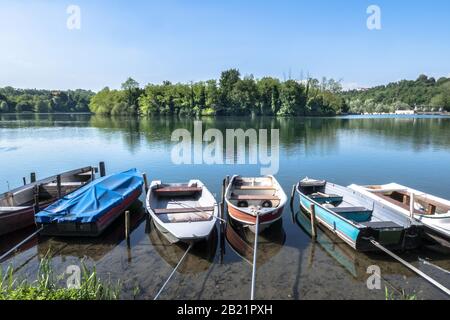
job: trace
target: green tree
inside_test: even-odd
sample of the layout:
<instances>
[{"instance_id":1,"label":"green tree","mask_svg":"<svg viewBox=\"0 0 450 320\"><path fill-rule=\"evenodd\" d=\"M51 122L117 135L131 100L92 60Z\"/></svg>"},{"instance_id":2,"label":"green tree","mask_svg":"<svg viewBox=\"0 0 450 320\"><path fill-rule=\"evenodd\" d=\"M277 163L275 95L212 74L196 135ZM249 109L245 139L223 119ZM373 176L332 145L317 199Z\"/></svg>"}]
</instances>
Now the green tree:
<instances>
[{"instance_id":1,"label":"green tree","mask_svg":"<svg viewBox=\"0 0 450 320\"><path fill-rule=\"evenodd\" d=\"M279 115L286 116L305 115L306 111L306 96L305 87L301 84L296 81L292 80L288 80L281 85L280 99L281 103L281 107L278 113Z\"/></svg>"},{"instance_id":2,"label":"green tree","mask_svg":"<svg viewBox=\"0 0 450 320\"><path fill-rule=\"evenodd\" d=\"M0 113L5 113L9 112L9 106L7 102L5 101L1 101L0 104Z\"/></svg>"},{"instance_id":3,"label":"green tree","mask_svg":"<svg viewBox=\"0 0 450 320\"><path fill-rule=\"evenodd\" d=\"M124 92L125 96L125 100L128 104L128 105L134 113L137 113L139 108L139 104L138 100L140 95L141 95L141 91L139 87L139 83L130 77L123 83L122 83L121 87Z\"/></svg>"}]
</instances>

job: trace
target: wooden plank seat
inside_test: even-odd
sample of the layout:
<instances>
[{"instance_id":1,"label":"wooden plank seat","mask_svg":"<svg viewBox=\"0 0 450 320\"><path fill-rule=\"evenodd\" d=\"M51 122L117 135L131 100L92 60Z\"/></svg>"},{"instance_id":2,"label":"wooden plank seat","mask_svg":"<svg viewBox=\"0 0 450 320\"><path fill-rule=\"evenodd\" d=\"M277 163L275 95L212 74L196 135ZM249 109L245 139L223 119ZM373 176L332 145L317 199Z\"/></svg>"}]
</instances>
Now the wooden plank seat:
<instances>
[{"instance_id":1,"label":"wooden plank seat","mask_svg":"<svg viewBox=\"0 0 450 320\"><path fill-rule=\"evenodd\" d=\"M201 211L210 212L210 211L214 211L214 207L198 207L188 208L190 207L183 208L179 207L181 208L167 208L153 209L156 215L165 214L177 214L186 213L197 212L201 213Z\"/></svg>"},{"instance_id":2,"label":"wooden plank seat","mask_svg":"<svg viewBox=\"0 0 450 320\"><path fill-rule=\"evenodd\" d=\"M334 208L329 208L331 211L347 219L360 223L370 221L372 216L373 211L368 209L364 207L338 207Z\"/></svg>"},{"instance_id":3,"label":"wooden plank seat","mask_svg":"<svg viewBox=\"0 0 450 320\"><path fill-rule=\"evenodd\" d=\"M203 188L199 187L195 187L181 186L179 187L161 187L154 190L154 191L156 194L175 193L190 193L201 192Z\"/></svg>"},{"instance_id":4,"label":"wooden plank seat","mask_svg":"<svg viewBox=\"0 0 450 320\"><path fill-rule=\"evenodd\" d=\"M236 186L235 189L238 190L275 190L277 189L272 186Z\"/></svg>"},{"instance_id":5,"label":"wooden plank seat","mask_svg":"<svg viewBox=\"0 0 450 320\"><path fill-rule=\"evenodd\" d=\"M343 197L338 195L332 194L327 194L319 192L318 192L310 195L311 198L316 201L320 203L333 202L341 202L343 201Z\"/></svg>"},{"instance_id":6,"label":"wooden plank seat","mask_svg":"<svg viewBox=\"0 0 450 320\"><path fill-rule=\"evenodd\" d=\"M233 200L239 200L237 201L244 200L250 201L253 200L280 200L280 198L276 196L272 195L266 195L262 194L260 195L254 194L256 195L232 195L230 199Z\"/></svg>"}]
</instances>

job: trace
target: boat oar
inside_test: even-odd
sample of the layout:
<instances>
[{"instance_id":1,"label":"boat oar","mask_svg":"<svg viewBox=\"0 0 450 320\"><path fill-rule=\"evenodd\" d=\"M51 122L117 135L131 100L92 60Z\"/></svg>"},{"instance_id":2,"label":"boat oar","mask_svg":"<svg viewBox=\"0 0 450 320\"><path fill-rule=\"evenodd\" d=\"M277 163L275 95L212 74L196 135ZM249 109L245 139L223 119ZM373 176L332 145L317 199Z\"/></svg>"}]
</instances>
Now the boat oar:
<instances>
[{"instance_id":1,"label":"boat oar","mask_svg":"<svg viewBox=\"0 0 450 320\"><path fill-rule=\"evenodd\" d=\"M160 295L163 291L166 286L174 274L185 258L193 246L193 243L191 243L188 248L175 267L172 272L167 279L155 297L154 300L157 300Z\"/></svg>"},{"instance_id":2,"label":"boat oar","mask_svg":"<svg viewBox=\"0 0 450 320\"><path fill-rule=\"evenodd\" d=\"M445 293L450 296L450 290L423 272L404 260L386 248L376 241L371 239L371 243L381 250L389 255L420 276Z\"/></svg>"},{"instance_id":3,"label":"boat oar","mask_svg":"<svg viewBox=\"0 0 450 320\"><path fill-rule=\"evenodd\" d=\"M256 272L257 252L258 243L259 223L259 212L257 212L256 216L255 235L255 239L253 256L252 275L251 300L255 300L255 290L256 276Z\"/></svg>"},{"instance_id":4,"label":"boat oar","mask_svg":"<svg viewBox=\"0 0 450 320\"><path fill-rule=\"evenodd\" d=\"M224 223L226 223L227 222L223 219L219 217L215 216L214 216L213 212L212 214L208 212L202 210L198 208L188 205L189 204L179 202L175 200L171 199L171 202L176 203L176 204L190 208L202 213L204 213L211 216L216 219L222 221ZM195 212L192 213L196 214Z\"/></svg>"}]
</instances>

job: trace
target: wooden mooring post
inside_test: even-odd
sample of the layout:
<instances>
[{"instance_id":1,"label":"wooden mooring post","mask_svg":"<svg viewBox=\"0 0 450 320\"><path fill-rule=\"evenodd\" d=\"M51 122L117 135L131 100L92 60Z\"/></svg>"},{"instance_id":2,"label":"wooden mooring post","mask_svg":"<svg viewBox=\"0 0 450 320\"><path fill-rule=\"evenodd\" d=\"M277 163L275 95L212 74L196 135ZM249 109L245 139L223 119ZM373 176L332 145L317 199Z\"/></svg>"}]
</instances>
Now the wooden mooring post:
<instances>
[{"instance_id":1,"label":"wooden mooring post","mask_svg":"<svg viewBox=\"0 0 450 320\"><path fill-rule=\"evenodd\" d=\"M125 214L125 237L128 241L130 234L130 211L126 211Z\"/></svg>"},{"instance_id":2,"label":"wooden mooring post","mask_svg":"<svg viewBox=\"0 0 450 320\"><path fill-rule=\"evenodd\" d=\"M99 163L99 167L100 177L104 177L106 175L105 162L104 163L103 161Z\"/></svg>"},{"instance_id":3,"label":"wooden mooring post","mask_svg":"<svg viewBox=\"0 0 450 320\"><path fill-rule=\"evenodd\" d=\"M23 177L23 184L26 185L26 179L27 178Z\"/></svg>"},{"instance_id":4,"label":"wooden mooring post","mask_svg":"<svg viewBox=\"0 0 450 320\"><path fill-rule=\"evenodd\" d=\"M148 183L147 174L145 173L142 174L144 182L145 193L147 194L149 189L149 187Z\"/></svg>"},{"instance_id":5,"label":"wooden mooring post","mask_svg":"<svg viewBox=\"0 0 450 320\"><path fill-rule=\"evenodd\" d=\"M312 204L310 206L310 210L311 228L311 234L313 239L316 239L317 237L317 230L316 221L315 206L316 205Z\"/></svg>"},{"instance_id":6,"label":"wooden mooring post","mask_svg":"<svg viewBox=\"0 0 450 320\"><path fill-rule=\"evenodd\" d=\"M61 199L62 195L61 182L61 175L57 175L56 179L57 189L57 193L58 199Z\"/></svg>"},{"instance_id":7,"label":"wooden mooring post","mask_svg":"<svg viewBox=\"0 0 450 320\"><path fill-rule=\"evenodd\" d=\"M32 183L36 182L36 174L35 172L31 172L30 175L30 182Z\"/></svg>"}]
</instances>

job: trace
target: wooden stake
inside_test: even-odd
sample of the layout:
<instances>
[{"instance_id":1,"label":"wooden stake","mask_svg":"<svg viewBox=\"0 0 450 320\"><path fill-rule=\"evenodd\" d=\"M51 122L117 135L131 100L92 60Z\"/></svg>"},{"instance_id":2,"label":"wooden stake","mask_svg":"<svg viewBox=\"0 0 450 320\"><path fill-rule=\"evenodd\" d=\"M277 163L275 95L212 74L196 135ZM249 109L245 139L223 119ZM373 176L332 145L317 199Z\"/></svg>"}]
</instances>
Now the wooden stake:
<instances>
[{"instance_id":1,"label":"wooden stake","mask_svg":"<svg viewBox=\"0 0 450 320\"><path fill-rule=\"evenodd\" d=\"M23 184L26 185L26 179L27 178L23 177Z\"/></svg>"},{"instance_id":2,"label":"wooden stake","mask_svg":"<svg viewBox=\"0 0 450 320\"><path fill-rule=\"evenodd\" d=\"M148 181L146 173L143 173L142 177L143 176L145 191L147 195L149 188Z\"/></svg>"},{"instance_id":3,"label":"wooden stake","mask_svg":"<svg viewBox=\"0 0 450 320\"><path fill-rule=\"evenodd\" d=\"M57 175L57 181L56 179L57 187L57 191L58 199L61 199L62 195L61 184L61 175Z\"/></svg>"},{"instance_id":4,"label":"wooden stake","mask_svg":"<svg viewBox=\"0 0 450 320\"><path fill-rule=\"evenodd\" d=\"M91 182L95 180L95 169L93 166L91 169Z\"/></svg>"},{"instance_id":5,"label":"wooden stake","mask_svg":"<svg viewBox=\"0 0 450 320\"><path fill-rule=\"evenodd\" d=\"M34 172L33 171L30 175L30 182L32 183L36 182L36 173Z\"/></svg>"},{"instance_id":6,"label":"wooden stake","mask_svg":"<svg viewBox=\"0 0 450 320\"><path fill-rule=\"evenodd\" d=\"M127 211L125 213L125 238L128 239L129 239L130 231L130 213L131 212Z\"/></svg>"},{"instance_id":7,"label":"wooden stake","mask_svg":"<svg viewBox=\"0 0 450 320\"><path fill-rule=\"evenodd\" d=\"M100 177L104 177L106 174L105 164L103 161L99 163L99 165Z\"/></svg>"},{"instance_id":8,"label":"wooden stake","mask_svg":"<svg viewBox=\"0 0 450 320\"><path fill-rule=\"evenodd\" d=\"M313 204L311 204L310 209L311 228L311 234L313 239L316 239L317 237L316 217L315 210L315 205Z\"/></svg>"}]
</instances>

